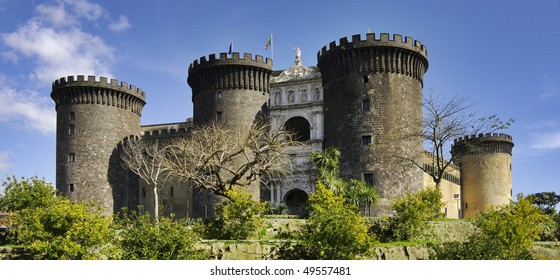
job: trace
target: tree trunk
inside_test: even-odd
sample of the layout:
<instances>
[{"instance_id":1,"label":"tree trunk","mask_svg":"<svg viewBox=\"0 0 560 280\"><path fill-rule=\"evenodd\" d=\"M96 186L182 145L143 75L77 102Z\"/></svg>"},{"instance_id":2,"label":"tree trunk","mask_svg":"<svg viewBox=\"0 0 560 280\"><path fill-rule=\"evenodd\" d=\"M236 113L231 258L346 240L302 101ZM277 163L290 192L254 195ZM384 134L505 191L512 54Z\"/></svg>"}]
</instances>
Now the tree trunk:
<instances>
[{"instance_id":1,"label":"tree trunk","mask_svg":"<svg viewBox=\"0 0 560 280\"><path fill-rule=\"evenodd\" d=\"M157 225L159 222L159 203L157 187L155 186L153 187L154 201L154 220Z\"/></svg>"}]
</instances>

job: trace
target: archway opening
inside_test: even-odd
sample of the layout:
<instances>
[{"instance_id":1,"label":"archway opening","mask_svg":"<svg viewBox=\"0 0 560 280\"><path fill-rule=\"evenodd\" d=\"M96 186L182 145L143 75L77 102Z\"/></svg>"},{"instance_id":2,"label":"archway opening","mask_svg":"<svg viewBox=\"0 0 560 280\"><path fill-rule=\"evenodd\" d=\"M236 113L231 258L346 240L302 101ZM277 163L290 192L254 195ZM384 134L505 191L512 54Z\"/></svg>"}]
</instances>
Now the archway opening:
<instances>
[{"instance_id":1,"label":"archway opening","mask_svg":"<svg viewBox=\"0 0 560 280\"><path fill-rule=\"evenodd\" d=\"M288 131L294 134L294 140L304 142L302 141L306 141L310 140L310 123L305 118L301 117L295 117L291 118L285 123L284 128Z\"/></svg>"},{"instance_id":2,"label":"archway opening","mask_svg":"<svg viewBox=\"0 0 560 280\"><path fill-rule=\"evenodd\" d=\"M295 215L306 216L308 213L306 209L306 204L308 200L308 195L305 191L298 189L294 189L290 191L285 195L285 202L287 206L288 204L289 210L290 215Z\"/></svg>"}]
</instances>

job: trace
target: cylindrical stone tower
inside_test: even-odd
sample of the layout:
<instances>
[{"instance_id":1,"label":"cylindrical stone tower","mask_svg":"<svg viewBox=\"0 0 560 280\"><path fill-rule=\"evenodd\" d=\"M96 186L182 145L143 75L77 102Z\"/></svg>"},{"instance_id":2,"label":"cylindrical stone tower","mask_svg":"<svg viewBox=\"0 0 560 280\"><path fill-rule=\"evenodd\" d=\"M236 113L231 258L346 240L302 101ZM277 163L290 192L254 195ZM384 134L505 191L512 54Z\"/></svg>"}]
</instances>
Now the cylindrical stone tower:
<instances>
[{"instance_id":1,"label":"cylindrical stone tower","mask_svg":"<svg viewBox=\"0 0 560 280\"><path fill-rule=\"evenodd\" d=\"M512 179L511 164L512 150L514 145L511 136L506 134L488 133L475 136L460 138L455 140L451 150L455 158L454 163L460 167L461 174L462 210L463 218L472 218L478 216L479 213L493 206L501 205L509 203L512 198Z\"/></svg>"},{"instance_id":2,"label":"cylindrical stone tower","mask_svg":"<svg viewBox=\"0 0 560 280\"><path fill-rule=\"evenodd\" d=\"M88 76L86 80L83 76L70 76L55 81L52 86L51 98L55 101L57 114L56 186L58 191L72 200L93 200L102 206L106 214L111 214L118 211L123 207L136 208L138 204L138 178L121 166L119 147L122 140L132 135L140 135L140 117L142 109L145 104L145 95L143 91L124 82L119 83L113 79L108 83L107 78L101 76L98 82L94 76Z\"/></svg>"},{"instance_id":3,"label":"cylindrical stone tower","mask_svg":"<svg viewBox=\"0 0 560 280\"><path fill-rule=\"evenodd\" d=\"M402 158L421 160L423 153L422 138L418 137L422 128L422 98L423 76L428 67L427 52L425 46L409 37L404 38L396 34L391 38L383 32L378 39L373 33L368 33L365 40L361 40L360 35L354 35L350 43L347 38L341 38L339 44L332 42L318 53L318 66L321 71L324 93L324 116L325 130L324 147L334 146L341 150L340 175L344 178L352 178L364 180L375 185L382 198L381 202L371 215L377 215L387 210L389 200L404 192L419 190L422 186L422 171Z\"/></svg>"},{"instance_id":4,"label":"cylindrical stone tower","mask_svg":"<svg viewBox=\"0 0 560 280\"><path fill-rule=\"evenodd\" d=\"M267 120L267 106L270 89L269 81L272 73L272 60L268 59L264 60L262 56L258 55L253 58L251 54L245 53L242 59L238 53L233 53L229 59L227 53L221 53L218 58L213 54L195 61L189 66L188 77L188 83L192 89L193 115L193 125L201 125L213 121L224 124L232 128L248 127L254 123ZM213 215L213 196L206 192L196 192L194 200L194 216L208 216ZM256 182L246 190L257 200L260 199L260 191L259 182Z\"/></svg>"}]
</instances>

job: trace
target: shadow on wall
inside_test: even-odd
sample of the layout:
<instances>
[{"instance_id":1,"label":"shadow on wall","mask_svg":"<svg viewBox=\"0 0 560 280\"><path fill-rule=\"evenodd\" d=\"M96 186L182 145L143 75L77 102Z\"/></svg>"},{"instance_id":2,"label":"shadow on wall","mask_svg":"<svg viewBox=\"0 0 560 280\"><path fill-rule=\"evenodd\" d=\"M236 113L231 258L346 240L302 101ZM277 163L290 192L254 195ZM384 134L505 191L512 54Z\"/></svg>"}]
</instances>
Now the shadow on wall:
<instances>
[{"instance_id":1,"label":"shadow on wall","mask_svg":"<svg viewBox=\"0 0 560 280\"><path fill-rule=\"evenodd\" d=\"M121 155L122 149L122 143L129 138L124 138L113 150L109 159L109 167L107 173L108 181L111 187L113 200L113 212L118 213L123 208L134 210L136 210L139 204L138 196L139 190L139 177L131 171L126 168L122 165Z\"/></svg>"}]
</instances>

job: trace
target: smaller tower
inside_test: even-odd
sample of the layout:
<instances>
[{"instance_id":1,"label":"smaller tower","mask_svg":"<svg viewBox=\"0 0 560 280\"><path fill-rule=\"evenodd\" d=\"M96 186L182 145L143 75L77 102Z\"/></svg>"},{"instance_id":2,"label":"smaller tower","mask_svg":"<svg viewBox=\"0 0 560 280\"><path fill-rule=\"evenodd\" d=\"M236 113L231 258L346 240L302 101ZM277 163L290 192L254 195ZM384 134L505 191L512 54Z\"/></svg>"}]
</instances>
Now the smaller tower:
<instances>
[{"instance_id":1,"label":"smaller tower","mask_svg":"<svg viewBox=\"0 0 560 280\"><path fill-rule=\"evenodd\" d=\"M512 183L511 160L513 144L511 136L506 134L489 133L476 136L468 136L461 138L455 140L451 151L455 158L454 163L459 166L461 171L462 199L463 218L470 218L478 216L479 213L495 205L501 205L509 203L512 198Z\"/></svg>"}]
</instances>

